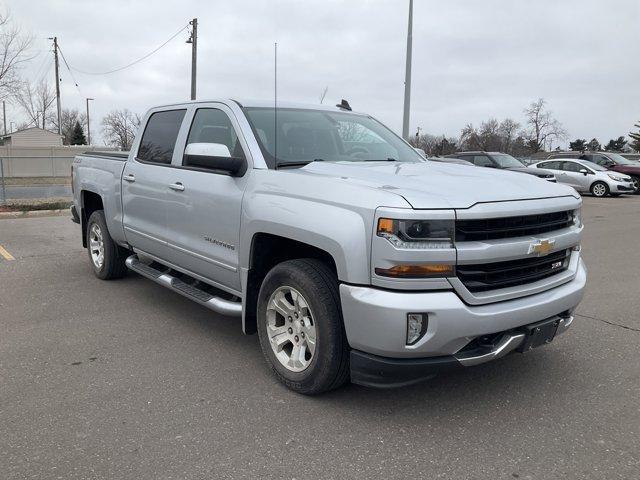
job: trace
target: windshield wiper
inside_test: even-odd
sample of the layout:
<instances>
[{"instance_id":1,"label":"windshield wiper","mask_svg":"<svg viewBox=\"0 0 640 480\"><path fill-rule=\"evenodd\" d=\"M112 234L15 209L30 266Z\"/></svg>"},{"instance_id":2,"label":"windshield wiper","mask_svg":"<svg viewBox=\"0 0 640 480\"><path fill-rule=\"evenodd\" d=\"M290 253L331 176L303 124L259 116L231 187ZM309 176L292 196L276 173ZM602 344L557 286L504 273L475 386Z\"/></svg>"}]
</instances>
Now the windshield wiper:
<instances>
[{"instance_id":1,"label":"windshield wiper","mask_svg":"<svg viewBox=\"0 0 640 480\"><path fill-rule=\"evenodd\" d=\"M283 167L287 167L304 166L310 163L315 162L319 162L324 161L324 159L318 158L318 159L299 161L284 162L280 162L276 164L276 168Z\"/></svg>"},{"instance_id":2,"label":"windshield wiper","mask_svg":"<svg viewBox=\"0 0 640 480\"><path fill-rule=\"evenodd\" d=\"M366 159L362 161L371 162L378 162L387 161L394 162L398 160L395 158L389 157L386 159Z\"/></svg>"}]
</instances>

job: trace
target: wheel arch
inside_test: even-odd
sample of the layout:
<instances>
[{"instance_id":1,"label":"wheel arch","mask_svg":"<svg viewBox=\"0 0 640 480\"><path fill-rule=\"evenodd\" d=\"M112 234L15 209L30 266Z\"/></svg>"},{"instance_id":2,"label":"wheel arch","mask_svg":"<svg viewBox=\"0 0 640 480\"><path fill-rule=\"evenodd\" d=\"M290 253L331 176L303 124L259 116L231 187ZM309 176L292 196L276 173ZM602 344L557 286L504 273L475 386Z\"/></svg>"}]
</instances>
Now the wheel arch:
<instances>
[{"instance_id":1,"label":"wheel arch","mask_svg":"<svg viewBox=\"0 0 640 480\"><path fill-rule=\"evenodd\" d=\"M80 213L82 237L82 241L83 247L87 248L86 237L87 227L88 221L92 213L98 210L104 210L104 202L102 196L95 192L88 190L82 190L80 196L81 203L80 208L81 209Z\"/></svg>"}]
</instances>

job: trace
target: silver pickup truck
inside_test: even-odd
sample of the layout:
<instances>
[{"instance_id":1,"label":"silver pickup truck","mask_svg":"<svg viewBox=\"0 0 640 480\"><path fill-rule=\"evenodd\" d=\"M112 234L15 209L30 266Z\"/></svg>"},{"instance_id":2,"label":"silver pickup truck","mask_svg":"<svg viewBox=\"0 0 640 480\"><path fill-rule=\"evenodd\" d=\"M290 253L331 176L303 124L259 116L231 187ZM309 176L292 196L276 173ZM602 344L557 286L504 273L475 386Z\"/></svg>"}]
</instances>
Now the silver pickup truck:
<instances>
[{"instance_id":1,"label":"silver pickup truck","mask_svg":"<svg viewBox=\"0 0 640 480\"><path fill-rule=\"evenodd\" d=\"M517 173L425 161L412 147L368 114L352 112L346 101L336 106L282 104L224 100L175 104L153 108L146 114L130 153L86 153L73 161L74 220L81 225L83 242L96 276L106 280L122 277L129 269L223 315L240 317L245 334L258 333L263 353L279 380L298 393L313 394L336 388L348 381L368 386L389 387L411 384L444 372L480 364L516 351L524 352L549 342L572 324L574 311L583 295L587 275L579 252L582 229L580 196L572 188Z\"/></svg>"}]
</instances>

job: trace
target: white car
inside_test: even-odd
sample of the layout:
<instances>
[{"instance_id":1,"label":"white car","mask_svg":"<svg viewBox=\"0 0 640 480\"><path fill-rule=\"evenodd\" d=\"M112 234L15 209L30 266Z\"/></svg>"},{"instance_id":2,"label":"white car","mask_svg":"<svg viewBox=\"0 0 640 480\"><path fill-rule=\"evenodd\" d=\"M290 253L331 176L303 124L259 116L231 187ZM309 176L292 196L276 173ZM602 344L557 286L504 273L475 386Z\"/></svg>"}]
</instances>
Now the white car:
<instances>
[{"instance_id":1,"label":"white car","mask_svg":"<svg viewBox=\"0 0 640 480\"><path fill-rule=\"evenodd\" d=\"M633 194L635 190L632 178L628 175L612 171L590 161L578 159L553 159L535 163L529 166L529 168L539 168L553 171L556 177L557 182L566 184L571 186L579 192L589 192L597 197L603 197L608 195L615 196L625 193Z\"/></svg>"}]
</instances>

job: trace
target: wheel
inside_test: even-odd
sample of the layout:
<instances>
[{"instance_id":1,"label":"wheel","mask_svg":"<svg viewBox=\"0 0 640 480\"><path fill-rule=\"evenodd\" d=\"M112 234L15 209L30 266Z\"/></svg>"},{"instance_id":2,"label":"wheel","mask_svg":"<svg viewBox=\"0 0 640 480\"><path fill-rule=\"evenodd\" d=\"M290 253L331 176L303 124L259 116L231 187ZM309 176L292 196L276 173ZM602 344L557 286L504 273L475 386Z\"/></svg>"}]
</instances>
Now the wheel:
<instances>
[{"instance_id":1,"label":"wheel","mask_svg":"<svg viewBox=\"0 0 640 480\"><path fill-rule=\"evenodd\" d=\"M634 194L640 194L640 177L636 176L631 176L634 187Z\"/></svg>"},{"instance_id":2,"label":"wheel","mask_svg":"<svg viewBox=\"0 0 640 480\"><path fill-rule=\"evenodd\" d=\"M111 237L108 231L103 210L97 210L92 213L87 224L87 248L90 261L95 275L100 279L107 280L121 278L126 275L127 269L125 262L127 254L127 250L117 245Z\"/></svg>"},{"instance_id":3,"label":"wheel","mask_svg":"<svg viewBox=\"0 0 640 480\"><path fill-rule=\"evenodd\" d=\"M289 388L297 392L310 395L322 393L342 386L348 380L349 368L349 350L344 332L336 275L322 262L315 259L297 259L283 262L275 266L265 277L258 296L258 334L263 353L279 380Z\"/></svg>"},{"instance_id":4,"label":"wheel","mask_svg":"<svg viewBox=\"0 0 640 480\"><path fill-rule=\"evenodd\" d=\"M597 197L603 197L609 194L609 188L607 184L603 182L599 181L595 181L591 186L590 190L592 194L593 195Z\"/></svg>"}]
</instances>

